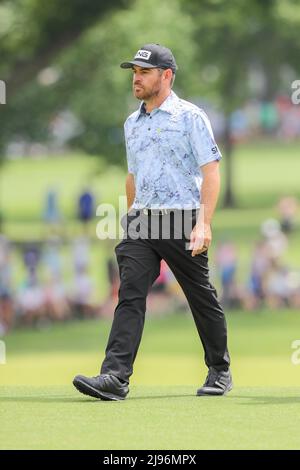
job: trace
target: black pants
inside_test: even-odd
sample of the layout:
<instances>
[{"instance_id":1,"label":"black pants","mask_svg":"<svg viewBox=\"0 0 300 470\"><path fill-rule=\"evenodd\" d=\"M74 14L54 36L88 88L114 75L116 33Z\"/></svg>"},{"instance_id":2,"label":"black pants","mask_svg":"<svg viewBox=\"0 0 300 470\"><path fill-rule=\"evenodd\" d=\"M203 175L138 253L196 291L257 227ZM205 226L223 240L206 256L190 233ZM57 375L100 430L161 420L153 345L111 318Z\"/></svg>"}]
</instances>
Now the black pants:
<instances>
[{"instance_id":1,"label":"black pants","mask_svg":"<svg viewBox=\"0 0 300 470\"><path fill-rule=\"evenodd\" d=\"M125 238L116 246L115 251L119 267L120 279L119 297L106 350L106 355L101 368L101 374L112 374L127 382L133 371L133 365L139 346L143 331L146 307L146 298L151 286L159 275L161 258L165 260L182 288L190 307L205 353L205 362L208 367L212 366L218 370L227 370L230 362L227 346L227 332L226 323L223 311L218 301L216 291L209 281L209 275L207 251L192 257L191 250L187 249L188 243L188 238L183 232L183 226L171 219L171 236L168 240L161 236L161 225L164 215L145 215L143 220L148 222L149 237L132 238L127 227L124 234ZM160 232L158 237L150 238L152 226L160 224ZM191 228L195 224L197 215L195 210L189 212L191 220ZM137 215L141 217L139 212L135 215L126 214L126 222L130 224Z\"/></svg>"}]
</instances>

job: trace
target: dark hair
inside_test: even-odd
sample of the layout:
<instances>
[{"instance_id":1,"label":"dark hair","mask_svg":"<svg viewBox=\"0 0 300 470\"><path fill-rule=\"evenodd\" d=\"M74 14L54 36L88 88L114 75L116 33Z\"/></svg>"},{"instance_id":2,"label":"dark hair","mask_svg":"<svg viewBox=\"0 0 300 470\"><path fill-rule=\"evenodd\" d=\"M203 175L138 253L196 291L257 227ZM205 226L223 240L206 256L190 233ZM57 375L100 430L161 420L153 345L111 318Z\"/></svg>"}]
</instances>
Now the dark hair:
<instances>
[{"instance_id":1,"label":"dark hair","mask_svg":"<svg viewBox=\"0 0 300 470\"><path fill-rule=\"evenodd\" d=\"M170 84L171 89L172 88L175 80L175 74L173 70L172 72L172 76ZM167 69L159 68L158 69L160 72L161 75L165 69L166 70Z\"/></svg>"}]
</instances>

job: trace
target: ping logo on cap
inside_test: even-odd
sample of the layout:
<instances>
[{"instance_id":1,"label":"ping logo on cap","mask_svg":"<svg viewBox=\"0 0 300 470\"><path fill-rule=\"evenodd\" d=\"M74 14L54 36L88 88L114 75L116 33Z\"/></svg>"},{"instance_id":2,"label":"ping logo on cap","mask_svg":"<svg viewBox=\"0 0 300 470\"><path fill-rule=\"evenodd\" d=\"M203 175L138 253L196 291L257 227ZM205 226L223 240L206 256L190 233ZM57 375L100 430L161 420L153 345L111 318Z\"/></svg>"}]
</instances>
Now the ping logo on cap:
<instances>
[{"instance_id":1,"label":"ping logo on cap","mask_svg":"<svg viewBox=\"0 0 300 470\"><path fill-rule=\"evenodd\" d=\"M151 56L151 52L146 50L141 49L141 50L138 51L135 56L134 59L138 59L149 60L150 56Z\"/></svg>"}]
</instances>

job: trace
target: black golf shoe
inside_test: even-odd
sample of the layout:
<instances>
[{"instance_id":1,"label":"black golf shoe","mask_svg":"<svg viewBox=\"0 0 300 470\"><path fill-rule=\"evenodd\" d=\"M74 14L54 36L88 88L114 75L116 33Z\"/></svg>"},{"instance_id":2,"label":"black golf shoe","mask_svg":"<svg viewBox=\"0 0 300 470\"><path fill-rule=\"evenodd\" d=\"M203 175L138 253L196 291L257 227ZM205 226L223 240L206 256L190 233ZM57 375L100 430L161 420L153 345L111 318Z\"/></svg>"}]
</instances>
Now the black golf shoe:
<instances>
[{"instance_id":1,"label":"black golf shoe","mask_svg":"<svg viewBox=\"0 0 300 470\"><path fill-rule=\"evenodd\" d=\"M224 395L230 391L233 387L233 384L230 370L224 371L218 371L212 367L210 367L206 380L202 387L197 390L197 396L219 396Z\"/></svg>"},{"instance_id":2,"label":"black golf shoe","mask_svg":"<svg viewBox=\"0 0 300 470\"><path fill-rule=\"evenodd\" d=\"M82 393L93 397L108 401L109 400L124 400L129 391L128 383L120 380L116 377L112 375L106 374L102 374L95 377L86 377L82 375L78 375L74 378L73 383L77 390Z\"/></svg>"}]
</instances>

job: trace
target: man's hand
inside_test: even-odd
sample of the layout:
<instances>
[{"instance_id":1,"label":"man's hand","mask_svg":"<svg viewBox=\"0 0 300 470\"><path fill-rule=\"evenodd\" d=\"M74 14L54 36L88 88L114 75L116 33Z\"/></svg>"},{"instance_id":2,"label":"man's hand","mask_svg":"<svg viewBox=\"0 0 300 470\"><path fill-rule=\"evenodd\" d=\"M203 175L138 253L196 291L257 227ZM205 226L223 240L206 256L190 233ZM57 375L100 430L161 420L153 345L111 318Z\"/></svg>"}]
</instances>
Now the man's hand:
<instances>
[{"instance_id":1,"label":"man's hand","mask_svg":"<svg viewBox=\"0 0 300 470\"><path fill-rule=\"evenodd\" d=\"M212 236L210 224L198 224L196 223L191 233L190 238L190 242L189 249L192 249L192 257L193 257L207 250L211 244Z\"/></svg>"},{"instance_id":2,"label":"man's hand","mask_svg":"<svg viewBox=\"0 0 300 470\"><path fill-rule=\"evenodd\" d=\"M211 227L210 225L216 205L220 188L219 161L213 161L201 166L201 170L203 177L201 192L201 209L194 227L190 236L190 244L189 249L193 250L192 255L193 257L207 250L211 243L212 238Z\"/></svg>"}]
</instances>

